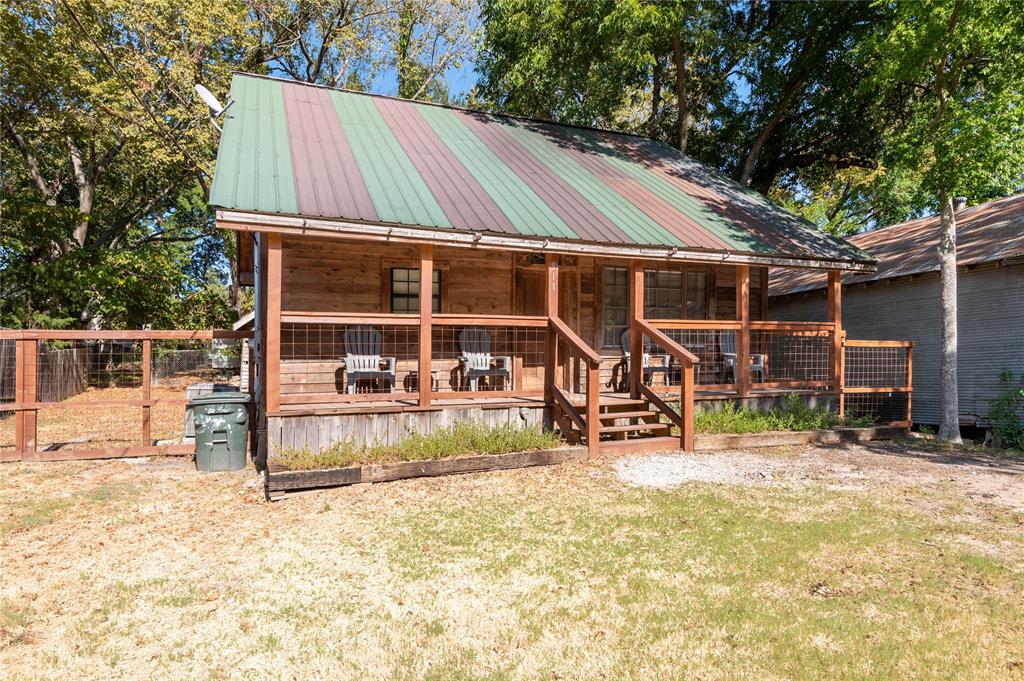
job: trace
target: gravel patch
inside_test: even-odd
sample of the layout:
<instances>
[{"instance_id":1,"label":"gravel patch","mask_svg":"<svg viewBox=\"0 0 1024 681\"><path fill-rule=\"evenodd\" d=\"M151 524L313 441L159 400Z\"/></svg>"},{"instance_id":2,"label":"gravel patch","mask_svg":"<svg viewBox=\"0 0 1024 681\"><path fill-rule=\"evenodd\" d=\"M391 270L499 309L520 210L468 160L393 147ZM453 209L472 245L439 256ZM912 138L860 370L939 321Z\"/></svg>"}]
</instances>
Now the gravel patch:
<instances>
[{"instance_id":1,"label":"gravel patch","mask_svg":"<svg viewBox=\"0 0 1024 681\"><path fill-rule=\"evenodd\" d=\"M628 484L661 489L672 489L688 482L705 482L727 484L755 484L772 482L775 473L773 464L763 458L737 454L674 454L625 457L615 462L614 469L619 479Z\"/></svg>"}]
</instances>

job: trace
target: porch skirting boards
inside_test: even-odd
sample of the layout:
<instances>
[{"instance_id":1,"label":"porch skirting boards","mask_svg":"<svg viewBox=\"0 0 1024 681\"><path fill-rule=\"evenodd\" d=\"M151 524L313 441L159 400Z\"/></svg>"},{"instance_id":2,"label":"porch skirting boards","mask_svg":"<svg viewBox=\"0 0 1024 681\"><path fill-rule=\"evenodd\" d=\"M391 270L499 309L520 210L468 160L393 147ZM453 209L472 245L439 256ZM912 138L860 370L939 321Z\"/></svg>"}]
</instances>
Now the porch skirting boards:
<instances>
[{"instance_id":1,"label":"porch skirting boards","mask_svg":"<svg viewBox=\"0 0 1024 681\"><path fill-rule=\"evenodd\" d=\"M368 445L379 444L393 444L413 433L428 435L438 429L462 422L477 422L490 427L507 426L522 428L534 426L551 427L550 409L540 401L526 404L496 408L485 404L473 406L447 406L442 409L415 411L397 411L378 413L352 413L267 416L267 441L270 459L283 450L306 450L318 453L335 442L347 440Z\"/></svg>"}]
</instances>

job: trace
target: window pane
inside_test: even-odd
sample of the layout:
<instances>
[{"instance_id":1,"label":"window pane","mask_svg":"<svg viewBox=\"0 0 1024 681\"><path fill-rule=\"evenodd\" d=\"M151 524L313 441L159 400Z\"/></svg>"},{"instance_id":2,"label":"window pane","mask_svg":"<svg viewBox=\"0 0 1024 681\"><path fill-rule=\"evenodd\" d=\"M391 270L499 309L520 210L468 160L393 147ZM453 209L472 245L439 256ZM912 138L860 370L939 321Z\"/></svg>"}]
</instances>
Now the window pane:
<instances>
[{"instance_id":1,"label":"window pane","mask_svg":"<svg viewBox=\"0 0 1024 681\"><path fill-rule=\"evenodd\" d=\"M628 318L628 269L619 267L606 267L603 271L603 293L602 298L603 342L606 347L618 347L621 343L621 337L627 326Z\"/></svg>"}]
</instances>

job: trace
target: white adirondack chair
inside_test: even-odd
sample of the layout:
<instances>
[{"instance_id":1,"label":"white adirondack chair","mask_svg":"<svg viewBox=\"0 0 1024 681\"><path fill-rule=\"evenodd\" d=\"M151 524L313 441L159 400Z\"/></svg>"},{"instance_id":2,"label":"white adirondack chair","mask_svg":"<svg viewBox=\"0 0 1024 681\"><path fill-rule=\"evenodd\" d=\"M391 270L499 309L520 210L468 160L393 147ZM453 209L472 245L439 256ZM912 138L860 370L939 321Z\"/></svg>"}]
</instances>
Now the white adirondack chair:
<instances>
[{"instance_id":1,"label":"white adirondack chair","mask_svg":"<svg viewBox=\"0 0 1024 681\"><path fill-rule=\"evenodd\" d=\"M396 357L382 358L382 333L374 327L363 325L354 325L345 330L345 347L346 389L349 394L355 394L359 380L377 380L387 386L388 392L394 392L396 372ZM382 359L386 368L381 369Z\"/></svg>"},{"instance_id":2,"label":"white adirondack chair","mask_svg":"<svg viewBox=\"0 0 1024 681\"><path fill-rule=\"evenodd\" d=\"M737 364L736 335L735 331L723 331L719 337L720 350L723 360L723 372L731 372L733 381L737 380L736 368ZM750 353L750 369L752 378L756 373L762 382L766 380L767 369L766 364L767 355L763 354Z\"/></svg>"},{"instance_id":3,"label":"white adirondack chair","mask_svg":"<svg viewBox=\"0 0 1024 681\"><path fill-rule=\"evenodd\" d=\"M653 381L653 373L662 373L665 385L669 385L671 370L671 354L653 354L649 352L652 346L648 339L644 337L644 343L642 359L642 381L647 382ZM626 364L626 370L627 376L631 370L630 330L628 328L621 336L621 345ZM652 363L652 358L660 358L661 364Z\"/></svg>"},{"instance_id":4,"label":"white adirondack chair","mask_svg":"<svg viewBox=\"0 0 1024 681\"><path fill-rule=\"evenodd\" d=\"M486 378L491 379L490 384L494 387L498 378L503 380L505 386L509 385L511 378L512 358L508 356L493 357L491 353L492 341L489 332L485 329L477 327L464 327L459 336L461 355L459 359L464 371L464 380L469 383L471 390L475 391L479 390L479 378Z\"/></svg>"}]
</instances>

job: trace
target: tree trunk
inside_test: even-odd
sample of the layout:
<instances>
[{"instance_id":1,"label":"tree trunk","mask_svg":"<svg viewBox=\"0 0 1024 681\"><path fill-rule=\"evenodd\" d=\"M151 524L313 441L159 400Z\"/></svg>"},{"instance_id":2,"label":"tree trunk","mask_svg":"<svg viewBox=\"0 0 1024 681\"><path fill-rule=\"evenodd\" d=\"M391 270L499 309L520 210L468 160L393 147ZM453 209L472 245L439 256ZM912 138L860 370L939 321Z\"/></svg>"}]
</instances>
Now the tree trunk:
<instances>
[{"instance_id":1,"label":"tree trunk","mask_svg":"<svg viewBox=\"0 0 1024 681\"><path fill-rule=\"evenodd\" d=\"M940 234L938 250L940 263L941 311L942 322L940 368L940 423L938 438L960 444L958 404L958 340L957 317L957 276L956 221L952 198L943 190L940 194L941 207Z\"/></svg>"},{"instance_id":2,"label":"tree trunk","mask_svg":"<svg viewBox=\"0 0 1024 681\"><path fill-rule=\"evenodd\" d=\"M690 107L688 94L686 64L686 56L683 52L680 38L676 34L672 39L673 57L676 74L676 91L679 114L678 123L679 142L678 147L681 152L686 153L688 145L688 141L691 124Z\"/></svg>"},{"instance_id":3,"label":"tree trunk","mask_svg":"<svg viewBox=\"0 0 1024 681\"><path fill-rule=\"evenodd\" d=\"M659 138L657 132L660 125L661 93L661 77L662 65L661 58L657 57L653 66L652 81L652 96L650 113L647 125L648 131L648 136L652 138Z\"/></svg>"}]
</instances>

